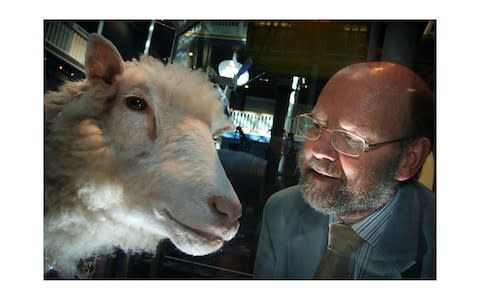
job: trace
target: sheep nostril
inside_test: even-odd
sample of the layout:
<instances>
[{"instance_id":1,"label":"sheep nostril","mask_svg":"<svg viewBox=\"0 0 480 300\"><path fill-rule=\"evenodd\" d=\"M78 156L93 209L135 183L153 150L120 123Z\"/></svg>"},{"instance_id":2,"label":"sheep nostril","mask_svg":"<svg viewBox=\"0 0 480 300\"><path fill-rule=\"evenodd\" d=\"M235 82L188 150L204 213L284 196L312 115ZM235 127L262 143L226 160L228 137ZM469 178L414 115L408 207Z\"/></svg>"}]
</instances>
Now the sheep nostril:
<instances>
[{"instance_id":1,"label":"sheep nostril","mask_svg":"<svg viewBox=\"0 0 480 300\"><path fill-rule=\"evenodd\" d=\"M215 195L208 198L208 203L213 212L227 218L229 224L234 224L240 217L242 213L242 209L241 204L237 201L233 201L222 196Z\"/></svg>"}]
</instances>

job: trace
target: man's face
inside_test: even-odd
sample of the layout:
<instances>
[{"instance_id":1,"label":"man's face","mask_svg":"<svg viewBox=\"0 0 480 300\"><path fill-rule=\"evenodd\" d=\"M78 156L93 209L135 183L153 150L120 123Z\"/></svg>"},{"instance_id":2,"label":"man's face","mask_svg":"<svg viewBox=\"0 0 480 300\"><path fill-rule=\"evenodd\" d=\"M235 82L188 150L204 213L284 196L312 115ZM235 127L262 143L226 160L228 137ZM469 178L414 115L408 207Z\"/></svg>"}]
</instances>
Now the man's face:
<instances>
[{"instance_id":1,"label":"man's face","mask_svg":"<svg viewBox=\"0 0 480 300\"><path fill-rule=\"evenodd\" d=\"M299 153L298 157L301 174L301 178L302 192L306 201L316 210L326 214L335 213L340 216L369 212L374 211L384 205L392 196L397 186L397 181L394 179L396 170L400 160L400 154L396 155L392 160L381 165L362 167L358 164L350 163L347 162L338 166L328 160L322 159L318 159L308 154L308 147L304 147ZM333 178L323 174L330 174L338 177ZM349 177L345 174L350 173Z\"/></svg>"},{"instance_id":2,"label":"man's face","mask_svg":"<svg viewBox=\"0 0 480 300\"><path fill-rule=\"evenodd\" d=\"M317 141L307 140L299 154L298 161L301 173L302 192L307 202L315 209L324 213L336 213L340 216L371 212L381 207L390 199L397 187L396 172L402 160L402 152L399 143L387 144L363 153L358 157L351 157L337 152L331 145L331 136L330 132L325 132ZM334 80L325 87L313 112L313 117L321 124L330 129L343 129L360 135L369 143L376 143L403 137L406 112L405 101L398 101L392 97L392 101L383 101L376 97L370 88L365 86L362 82L343 78L343 80Z\"/></svg>"}]
</instances>

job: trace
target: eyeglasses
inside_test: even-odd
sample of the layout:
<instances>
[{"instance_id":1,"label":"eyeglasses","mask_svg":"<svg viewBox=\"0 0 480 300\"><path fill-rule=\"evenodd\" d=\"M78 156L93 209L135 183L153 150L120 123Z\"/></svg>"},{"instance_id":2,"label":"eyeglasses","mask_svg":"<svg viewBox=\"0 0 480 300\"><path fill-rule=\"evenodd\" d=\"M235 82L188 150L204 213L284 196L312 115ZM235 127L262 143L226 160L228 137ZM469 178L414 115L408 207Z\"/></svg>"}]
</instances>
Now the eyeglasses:
<instances>
[{"instance_id":1,"label":"eyeglasses","mask_svg":"<svg viewBox=\"0 0 480 300\"><path fill-rule=\"evenodd\" d=\"M313 118L311 113L305 113L307 114L302 114L296 117L296 121L297 133L298 133L305 138L311 140L316 140L320 138L325 131L331 133L331 146L337 151L345 155L353 157L359 157L361 153L386 144L398 142L412 138L412 136L405 137L398 139L382 142L371 144L367 143L364 138L356 134L340 129L329 129L319 123Z\"/></svg>"}]
</instances>

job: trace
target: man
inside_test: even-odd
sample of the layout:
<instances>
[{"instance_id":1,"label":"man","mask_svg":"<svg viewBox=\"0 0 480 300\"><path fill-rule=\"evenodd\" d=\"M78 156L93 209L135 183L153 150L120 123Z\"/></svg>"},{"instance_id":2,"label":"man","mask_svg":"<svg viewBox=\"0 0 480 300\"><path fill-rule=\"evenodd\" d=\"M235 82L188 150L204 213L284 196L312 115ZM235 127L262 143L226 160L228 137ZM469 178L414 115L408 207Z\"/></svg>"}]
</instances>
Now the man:
<instances>
[{"instance_id":1,"label":"man","mask_svg":"<svg viewBox=\"0 0 480 300\"><path fill-rule=\"evenodd\" d=\"M323 88L312 113L300 115L297 119L297 133L306 138L298 159L301 176L299 185L288 188L273 195L266 203L253 274L258 278L335 278L340 279L383 278L435 278L435 227L434 194L415 180L433 146L434 107L433 94L424 82L412 71L401 65L385 62L368 62L348 66L336 73ZM334 245L350 243L344 250L336 250Z\"/></svg>"}]
</instances>

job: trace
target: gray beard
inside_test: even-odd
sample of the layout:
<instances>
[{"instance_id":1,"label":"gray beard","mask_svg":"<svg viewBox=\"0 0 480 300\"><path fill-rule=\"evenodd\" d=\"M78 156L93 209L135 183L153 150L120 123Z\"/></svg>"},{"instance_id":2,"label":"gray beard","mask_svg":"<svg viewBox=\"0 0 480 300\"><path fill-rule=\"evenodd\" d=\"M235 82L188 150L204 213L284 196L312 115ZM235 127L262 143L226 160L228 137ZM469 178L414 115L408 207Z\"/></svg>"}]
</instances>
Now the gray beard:
<instances>
[{"instance_id":1,"label":"gray beard","mask_svg":"<svg viewBox=\"0 0 480 300\"><path fill-rule=\"evenodd\" d=\"M303 151L299 151L298 162L300 169L300 179L301 191L304 199L312 208L321 213L326 214L335 214L338 216L343 216L370 211L374 211L382 207L390 200L397 190L398 182L394 179L401 157L401 153L396 157L380 172L376 172L372 171L368 176L370 179L368 183L361 186L353 186L349 185L344 177L337 179L340 181L338 185L331 188L324 188L317 185L308 170L308 162L303 162Z\"/></svg>"}]
</instances>

